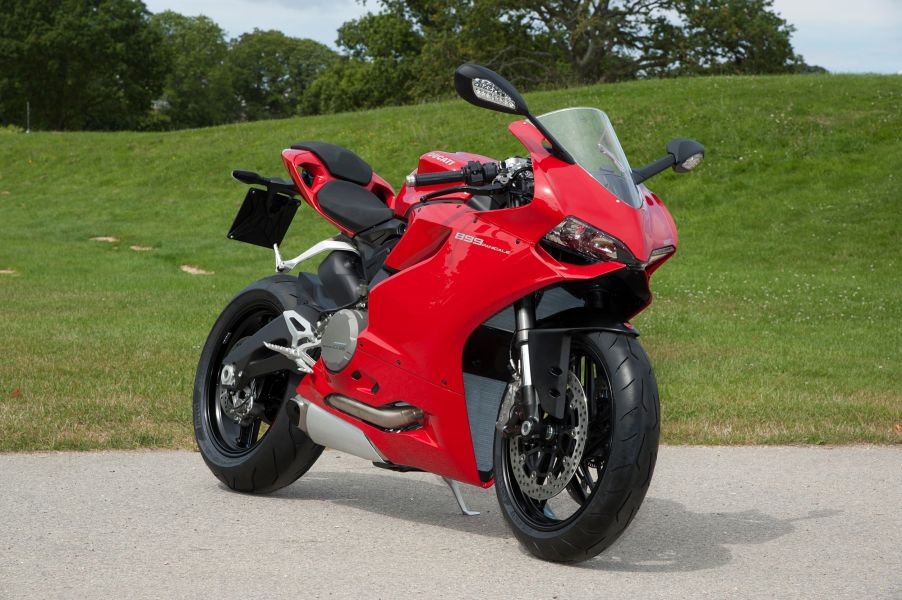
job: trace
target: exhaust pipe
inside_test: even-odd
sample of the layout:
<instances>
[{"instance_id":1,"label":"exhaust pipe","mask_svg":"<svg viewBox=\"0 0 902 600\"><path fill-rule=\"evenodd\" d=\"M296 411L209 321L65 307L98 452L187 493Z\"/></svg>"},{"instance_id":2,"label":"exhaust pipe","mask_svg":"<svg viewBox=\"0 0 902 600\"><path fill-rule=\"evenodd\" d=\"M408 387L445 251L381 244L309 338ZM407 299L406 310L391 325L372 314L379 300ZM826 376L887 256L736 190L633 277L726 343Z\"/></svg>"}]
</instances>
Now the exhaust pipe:
<instances>
[{"instance_id":1,"label":"exhaust pipe","mask_svg":"<svg viewBox=\"0 0 902 600\"><path fill-rule=\"evenodd\" d=\"M303 431L317 444L347 453L369 461L383 463L388 461L379 452L360 429L301 397L297 395L289 400L286 408L289 418L293 424Z\"/></svg>"},{"instance_id":2,"label":"exhaust pipe","mask_svg":"<svg viewBox=\"0 0 902 600\"><path fill-rule=\"evenodd\" d=\"M425 415L421 409L409 405L399 406L376 407L339 395L331 395L325 400L329 405L345 413L355 417L369 424L385 429L395 430L404 428L422 419Z\"/></svg>"}]
</instances>

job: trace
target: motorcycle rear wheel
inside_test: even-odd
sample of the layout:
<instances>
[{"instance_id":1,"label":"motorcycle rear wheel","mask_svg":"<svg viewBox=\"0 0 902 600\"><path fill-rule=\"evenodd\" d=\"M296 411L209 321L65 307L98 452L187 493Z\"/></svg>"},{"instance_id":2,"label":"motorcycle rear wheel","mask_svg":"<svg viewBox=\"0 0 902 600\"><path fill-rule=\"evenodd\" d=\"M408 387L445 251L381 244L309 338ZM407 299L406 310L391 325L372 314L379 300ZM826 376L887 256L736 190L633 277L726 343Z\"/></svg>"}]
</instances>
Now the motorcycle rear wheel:
<instances>
[{"instance_id":1,"label":"motorcycle rear wheel","mask_svg":"<svg viewBox=\"0 0 902 600\"><path fill-rule=\"evenodd\" d=\"M203 459L214 475L233 491L259 494L268 493L289 485L303 475L319 457L323 449L290 422L285 403L295 392L300 376L286 371L269 374L253 380L251 389L264 409L261 413L245 422L232 420L224 412L219 399L222 389L218 381L224 358L240 339L252 335L273 319L280 317L283 311L295 308L298 302L296 280L288 276L274 276L255 282L236 295L223 311L211 330L201 355L195 381L193 403L193 416L196 441Z\"/></svg>"},{"instance_id":2,"label":"motorcycle rear wheel","mask_svg":"<svg viewBox=\"0 0 902 600\"><path fill-rule=\"evenodd\" d=\"M622 534L636 514L648 490L655 464L659 438L659 402L657 386L649 360L636 338L624 334L601 332L574 337L571 344L570 371L576 375L588 404L588 436L576 473L565 489L549 500L538 500L522 491L511 466L511 445L516 439L496 434L494 455L496 492L505 520L521 543L538 558L555 562L579 562L595 556L611 545Z\"/></svg>"}]
</instances>

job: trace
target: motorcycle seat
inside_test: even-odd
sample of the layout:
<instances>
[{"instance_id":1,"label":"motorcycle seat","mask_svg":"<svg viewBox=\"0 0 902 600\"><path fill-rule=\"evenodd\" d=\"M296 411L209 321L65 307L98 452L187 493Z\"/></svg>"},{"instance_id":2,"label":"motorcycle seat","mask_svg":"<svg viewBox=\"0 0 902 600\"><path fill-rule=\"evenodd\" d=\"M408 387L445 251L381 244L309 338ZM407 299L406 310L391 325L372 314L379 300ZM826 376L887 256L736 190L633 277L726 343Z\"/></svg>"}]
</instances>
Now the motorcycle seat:
<instances>
[{"instance_id":1,"label":"motorcycle seat","mask_svg":"<svg viewBox=\"0 0 902 600\"><path fill-rule=\"evenodd\" d=\"M335 222L356 234L387 221L393 217L393 211L376 195L364 188L348 181L340 180L332 180L325 184L317 194L317 201L322 211Z\"/></svg>"},{"instance_id":2,"label":"motorcycle seat","mask_svg":"<svg viewBox=\"0 0 902 600\"><path fill-rule=\"evenodd\" d=\"M363 186L368 185L372 179L373 168L361 158L350 150L336 145L317 141L303 141L292 145L292 149L310 151L319 158L332 176Z\"/></svg>"}]
</instances>

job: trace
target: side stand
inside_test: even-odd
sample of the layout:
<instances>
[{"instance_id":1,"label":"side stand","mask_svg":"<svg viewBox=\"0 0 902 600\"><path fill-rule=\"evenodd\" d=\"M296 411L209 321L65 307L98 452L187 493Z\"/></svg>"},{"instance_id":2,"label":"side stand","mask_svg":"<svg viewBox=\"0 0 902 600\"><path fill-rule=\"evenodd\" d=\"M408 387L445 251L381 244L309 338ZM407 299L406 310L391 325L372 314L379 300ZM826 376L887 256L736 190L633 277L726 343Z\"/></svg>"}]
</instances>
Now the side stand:
<instances>
[{"instance_id":1,"label":"side stand","mask_svg":"<svg viewBox=\"0 0 902 600\"><path fill-rule=\"evenodd\" d=\"M480 515L480 512L469 510L462 496L458 481L443 477L442 477L440 478L448 485L452 492L463 515L468 516L475 516Z\"/></svg>"}]
</instances>

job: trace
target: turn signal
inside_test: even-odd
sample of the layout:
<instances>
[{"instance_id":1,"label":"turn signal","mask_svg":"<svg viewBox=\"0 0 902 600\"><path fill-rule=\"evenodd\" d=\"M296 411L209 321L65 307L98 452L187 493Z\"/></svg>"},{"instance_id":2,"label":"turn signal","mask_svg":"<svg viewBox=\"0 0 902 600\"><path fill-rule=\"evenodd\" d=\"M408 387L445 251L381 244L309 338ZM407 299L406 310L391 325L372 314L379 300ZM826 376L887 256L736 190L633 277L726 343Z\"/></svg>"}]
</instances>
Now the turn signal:
<instances>
[{"instance_id":1,"label":"turn signal","mask_svg":"<svg viewBox=\"0 0 902 600\"><path fill-rule=\"evenodd\" d=\"M667 246L653 250L647 263L647 265L653 264L663 259L675 251L675 246Z\"/></svg>"}]
</instances>

